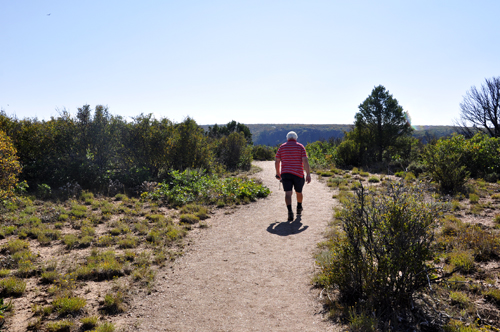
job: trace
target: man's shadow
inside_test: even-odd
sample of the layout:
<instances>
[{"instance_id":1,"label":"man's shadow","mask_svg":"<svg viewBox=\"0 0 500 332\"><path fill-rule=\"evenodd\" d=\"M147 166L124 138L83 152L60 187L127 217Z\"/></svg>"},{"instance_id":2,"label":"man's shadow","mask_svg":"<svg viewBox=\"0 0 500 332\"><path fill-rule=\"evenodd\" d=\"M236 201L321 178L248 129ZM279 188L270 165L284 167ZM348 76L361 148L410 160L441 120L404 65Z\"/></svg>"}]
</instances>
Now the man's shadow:
<instances>
[{"instance_id":1,"label":"man's shadow","mask_svg":"<svg viewBox=\"0 0 500 332\"><path fill-rule=\"evenodd\" d=\"M294 221L288 222L275 222L269 225L267 229L268 232L274 234L281 236L286 236L300 233L306 230L309 226L304 226L301 222L301 217L299 214Z\"/></svg>"}]
</instances>

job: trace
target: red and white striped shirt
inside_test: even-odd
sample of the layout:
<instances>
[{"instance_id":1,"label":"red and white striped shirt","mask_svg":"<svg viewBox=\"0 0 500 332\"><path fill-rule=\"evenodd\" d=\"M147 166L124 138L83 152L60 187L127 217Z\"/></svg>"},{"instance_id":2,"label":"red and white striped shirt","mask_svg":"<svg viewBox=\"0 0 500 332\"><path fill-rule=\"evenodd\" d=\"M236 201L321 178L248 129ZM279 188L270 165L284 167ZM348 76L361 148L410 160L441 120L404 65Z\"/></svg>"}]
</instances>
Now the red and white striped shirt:
<instances>
[{"instance_id":1,"label":"red and white striped shirt","mask_svg":"<svg viewBox=\"0 0 500 332\"><path fill-rule=\"evenodd\" d=\"M307 157L306 151L303 145L294 140L288 140L287 142L282 144L279 148L276 154L276 158L281 160L281 174L288 173L296 175L302 178L304 177L304 173L303 164L302 158Z\"/></svg>"}]
</instances>

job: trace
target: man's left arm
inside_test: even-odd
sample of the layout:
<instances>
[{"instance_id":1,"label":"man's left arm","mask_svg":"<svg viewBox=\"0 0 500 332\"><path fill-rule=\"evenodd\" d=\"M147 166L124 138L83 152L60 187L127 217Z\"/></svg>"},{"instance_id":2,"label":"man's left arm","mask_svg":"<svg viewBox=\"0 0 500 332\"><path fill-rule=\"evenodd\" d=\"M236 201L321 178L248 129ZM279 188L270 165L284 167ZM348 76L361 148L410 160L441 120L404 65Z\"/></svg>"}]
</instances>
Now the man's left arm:
<instances>
[{"instance_id":1,"label":"man's left arm","mask_svg":"<svg viewBox=\"0 0 500 332\"><path fill-rule=\"evenodd\" d=\"M306 172L306 182L309 183L311 182L310 167L308 162L308 158L307 157L303 157L302 160L304 169Z\"/></svg>"}]
</instances>

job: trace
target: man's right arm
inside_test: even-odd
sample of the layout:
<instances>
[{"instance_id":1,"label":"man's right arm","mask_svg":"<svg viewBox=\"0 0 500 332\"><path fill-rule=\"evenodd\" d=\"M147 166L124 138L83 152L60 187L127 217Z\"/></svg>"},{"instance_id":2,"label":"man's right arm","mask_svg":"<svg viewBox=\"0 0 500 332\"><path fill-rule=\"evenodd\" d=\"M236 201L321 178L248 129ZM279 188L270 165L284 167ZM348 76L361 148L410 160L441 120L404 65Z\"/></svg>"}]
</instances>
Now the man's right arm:
<instances>
[{"instance_id":1,"label":"man's right arm","mask_svg":"<svg viewBox=\"0 0 500 332\"><path fill-rule=\"evenodd\" d=\"M275 158L275 163L276 177L277 179L281 179L280 170L281 159L277 158Z\"/></svg>"}]
</instances>

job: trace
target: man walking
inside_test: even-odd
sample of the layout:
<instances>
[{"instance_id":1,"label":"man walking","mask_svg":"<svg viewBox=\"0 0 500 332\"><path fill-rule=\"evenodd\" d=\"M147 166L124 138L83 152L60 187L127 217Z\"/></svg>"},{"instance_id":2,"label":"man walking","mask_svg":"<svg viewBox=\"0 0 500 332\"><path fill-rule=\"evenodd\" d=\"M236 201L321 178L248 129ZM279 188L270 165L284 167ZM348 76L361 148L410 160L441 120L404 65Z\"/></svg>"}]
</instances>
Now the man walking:
<instances>
[{"instance_id":1,"label":"man walking","mask_svg":"<svg viewBox=\"0 0 500 332\"><path fill-rule=\"evenodd\" d=\"M282 181L285 194L285 201L288 211L288 221L294 221L294 216L291 205L292 203L292 199L293 189L295 189L297 200L297 215L301 215L303 209L302 205L303 197L302 190L305 182L310 183L311 181L310 170L306 151L303 145L297 142L298 135L294 131L290 131L287 135L287 142L280 146L276 154L275 164L276 172L276 178ZM304 180L304 169L306 172L306 177Z\"/></svg>"}]
</instances>

